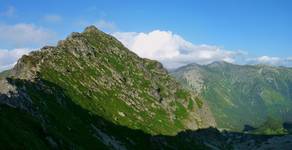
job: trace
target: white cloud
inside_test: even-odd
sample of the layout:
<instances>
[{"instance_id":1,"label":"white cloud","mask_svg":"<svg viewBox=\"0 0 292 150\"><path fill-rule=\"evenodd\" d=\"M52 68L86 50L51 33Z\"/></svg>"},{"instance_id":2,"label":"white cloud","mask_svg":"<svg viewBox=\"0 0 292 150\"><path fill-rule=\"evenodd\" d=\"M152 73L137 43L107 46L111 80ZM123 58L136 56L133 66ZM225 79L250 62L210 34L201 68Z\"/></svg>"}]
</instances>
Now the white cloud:
<instances>
[{"instance_id":1,"label":"white cloud","mask_svg":"<svg viewBox=\"0 0 292 150\"><path fill-rule=\"evenodd\" d=\"M276 66L285 66L292 67L292 57L283 58L279 57L264 56L256 57L251 57L247 52L236 50L238 51L230 51L218 46L202 44L198 45L185 40L180 36L168 31L155 30L148 33L126 32L118 32L111 34L114 36L124 44L128 48L140 56L140 57L158 60L163 63L165 67L170 68L175 68L192 63L204 64L208 64L215 61L224 61L232 63L241 64L264 64Z\"/></svg>"},{"instance_id":2,"label":"white cloud","mask_svg":"<svg viewBox=\"0 0 292 150\"><path fill-rule=\"evenodd\" d=\"M124 45L137 54L141 57L158 60L162 62L166 68L174 68L185 65L191 63L207 64L216 61L220 61L235 62L237 58L243 56L245 53L238 51L229 51L224 49L217 46L207 45L195 45L190 42L185 40L181 37L169 31L154 30L154 31L147 33L125 32L119 32L111 34L121 41Z\"/></svg>"},{"instance_id":3,"label":"white cloud","mask_svg":"<svg viewBox=\"0 0 292 150\"><path fill-rule=\"evenodd\" d=\"M28 24L22 23L12 25L2 24L0 22L0 43L3 47L4 44L7 47L39 47L49 43L55 37L55 33L47 29L40 27L38 27L32 24Z\"/></svg>"},{"instance_id":4,"label":"white cloud","mask_svg":"<svg viewBox=\"0 0 292 150\"><path fill-rule=\"evenodd\" d=\"M1 12L0 11L0 16L10 17L14 16L16 11L15 7L11 6L7 7L7 9L5 11Z\"/></svg>"},{"instance_id":5,"label":"white cloud","mask_svg":"<svg viewBox=\"0 0 292 150\"><path fill-rule=\"evenodd\" d=\"M257 60L256 58L257 62L267 64L278 64L282 61L281 60L279 57L274 57L264 56L260 56L262 57L258 57Z\"/></svg>"},{"instance_id":6,"label":"white cloud","mask_svg":"<svg viewBox=\"0 0 292 150\"><path fill-rule=\"evenodd\" d=\"M46 15L42 18L47 22L52 23L57 23L62 21L62 17L58 15L54 14L49 14L51 15Z\"/></svg>"},{"instance_id":7,"label":"white cloud","mask_svg":"<svg viewBox=\"0 0 292 150\"><path fill-rule=\"evenodd\" d=\"M21 48L17 49L9 50L4 49L0 49L0 71L4 71L3 70L9 69L13 66L14 66L17 61L22 55L27 54L32 51L33 51L33 49Z\"/></svg>"},{"instance_id":8,"label":"white cloud","mask_svg":"<svg viewBox=\"0 0 292 150\"><path fill-rule=\"evenodd\" d=\"M283 58L279 57L263 56L259 56L261 57L251 58L246 59L246 62L250 64L264 64L276 66L286 66L291 67L292 65L292 57Z\"/></svg>"}]
</instances>

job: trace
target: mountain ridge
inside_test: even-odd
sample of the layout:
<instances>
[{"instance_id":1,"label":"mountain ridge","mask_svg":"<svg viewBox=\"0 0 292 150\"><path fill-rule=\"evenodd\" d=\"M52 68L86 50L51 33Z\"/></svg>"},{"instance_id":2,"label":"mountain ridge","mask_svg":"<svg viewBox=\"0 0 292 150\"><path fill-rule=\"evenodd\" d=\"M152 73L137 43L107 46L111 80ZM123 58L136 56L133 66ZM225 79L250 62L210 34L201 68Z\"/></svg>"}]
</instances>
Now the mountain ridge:
<instances>
[{"instance_id":1,"label":"mountain ridge","mask_svg":"<svg viewBox=\"0 0 292 150\"><path fill-rule=\"evenodd\" d=\"M268 117L278 120L285 119L282 121L273 121L276 123L282 124L286 121L290 122L291 118L288 117L290 112L281 112L281 109L289 110L292 101L289 95L289 89L291 89L290 80L292 76L290 68L256 65L239 65L227 63L217 63L209 65L191 65L180 68L173 72L172 75L176 77L178 81L188 88L199 93L210 105L217 122L223 128L230 128L237 131L242 130L244 125L251 125L255 127L259 127L266 122L270 122ZM276 125L280 132L283 132L281 125ZM260 132L277 132L279 131L268 131L269 129ZM243 112L232 117L232 119L229 117L239 112ZM250 119L245 115L250 114ZM252 114L256 112L256 116ZM258 121L252 121L253 119Z\"/></svg>"},{"instance_id":2,"label":"mountain ridge","mask_svg":"<svg viewBox=\"0 0 292 150\"><path fill-rule=\"evenodd\" d=\"M51 146L60 148L69 146L84 147L81 143L84 142L92 146L99 146L103 144L113 146L128 142L116 141L109 137L116 136L121 140L125 140L126 137L119 137L117 131L111 133L111 129L101 124L105 121L99 122L100 118L116 125L126 127L132 130L139 130L149 135L175 135L181 131L188 130L195 130L201 128L206 128L216 125L208 106L193 93L181 87L168 73L159 62L147 59L142 59L122 45L120 42L113 37L104 33L93 26L89 26L81 33L73 33L64 40L58 42L57 46L45 46L40 51L32 52L27 55L22 56L6 78L0 80L1 85L0 90L0 100L2 113L5 117L1 119L6 124L14 121L7 119L8 114L14 115L19 113L11 113L10 107L14 109L27 114L24 118L31 118L22 122L27 126L36 125L45 135L42 139ZM11 128L15 127L17 132L26 132L12 123L8 130L14 132ZM82 134L81 138L87 135L88 143L78 138L78 134ZM35 137L36 131L31 130L27 136L32 136L37 141ZM16 133L11 134L6 133L8 138L16 138ZM16 118L21 116L11 116ZM96 145L92 141L97 141ZM110 138L111 142L107 143ZM9 109L5 108L9 105Z\"/></svg>"}]
</instances>

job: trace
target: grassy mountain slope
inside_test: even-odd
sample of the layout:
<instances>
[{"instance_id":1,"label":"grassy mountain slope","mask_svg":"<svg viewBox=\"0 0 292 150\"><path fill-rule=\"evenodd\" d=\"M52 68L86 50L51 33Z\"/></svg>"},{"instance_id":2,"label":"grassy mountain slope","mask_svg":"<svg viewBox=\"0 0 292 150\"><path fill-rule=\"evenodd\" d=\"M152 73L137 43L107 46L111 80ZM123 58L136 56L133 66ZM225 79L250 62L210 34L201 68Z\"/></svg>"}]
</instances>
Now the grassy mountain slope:
<instances>
[{"instance_id":1,"label":"grassy mountain slope","mask_svg":"<svg viewBox=\"0 0 292 150\"><path fill-rule=\"evenodd\" d=\"M74 103L68 96L64 95L63 89L56 85L42 81L33 82L22 80L11 80L10 78L9 82L16 86L19 93L25 88L25 89L34 102L33 107L26 103L27 112L4 105L0 105L0 134L0 146L4 149L150 149L176 147L180 147L181 142L186 142L184 138L167 136L159 136L155 137L140 130L135 130L125 127L117 125L82 108ZM190 139L188 145L185 145L186 150L194 147L201 149L207 148L194 139ZM162 143L168 143L164 145L159 145ZM53 93L47 92L50 89Z\"/></svg>"},{"instance_id":2,"label":"grassy mountain slope","mask_svg":"<svg viewBox=\"0 0 292 150\"><path fill-rule=\"evenodd\" d=\"M167 72L159 62L141 58L124 47L119 41L91 26L81 33L72 33L65 41L60 41L56 47L44 47L39 51L23 56L9 73L8 78L0 80L1 85L0 90L1 116L1 127L0 143L2 147L13 148L29 148L32 144L36 150L48 147L66 149L102 149L106 148L119 149L134 149L138 147L146 148L152 145L152 135L174 135L183 130L204 128L216 125L212 115L204 102L194 94L182 88ZM188 146L197 146L196 142L194 141Z\"/></svg>"},{"instance_id":3,"label":"grassy mountain slope","mask_svg":"<svg viewBox=\"0 0 292 150\"><path fill-rule=\"evenodd\" d=\"M224 62L216 62L209 65L189 65L178 69L172 73L184 86L194 91L199 92L204 99L207 100L215 117L217 123L220 128L225 128L237 131L243 130L245 125L249 125L260 129L255 132L257 133L276 134L285 132L282 127L282 123L292 121L291 114L292 116L292 69L281 67L274 67L262 65L246 66L235 65Z\"/></svg>"}]
</instances>

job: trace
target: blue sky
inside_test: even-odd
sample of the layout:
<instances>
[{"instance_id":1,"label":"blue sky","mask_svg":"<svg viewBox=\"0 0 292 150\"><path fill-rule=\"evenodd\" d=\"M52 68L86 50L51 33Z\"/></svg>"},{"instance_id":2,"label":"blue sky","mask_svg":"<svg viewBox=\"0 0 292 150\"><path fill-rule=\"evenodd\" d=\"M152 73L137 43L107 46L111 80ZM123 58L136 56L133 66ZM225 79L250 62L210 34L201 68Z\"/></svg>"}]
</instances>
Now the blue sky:
<instances>
[{"instance_id":1,"label":"blue sky","mask_svg":"<svg viewBox=\"0 0 292 150\"><path fill-rule=\"evenodd\" d=\"M26 49L33 49L41 47L43 44L54 43L58 40L63 38L71 32L76 31L81 31L86 26L93 23L103 30L109 33L127 33L131 32L148 34L155 30L164 31L171 31L170 36L178 35L186 41L196 45L206 45L219 47L223 51L229 51L233 52L242 51L248 54L250 61L255 58L264 56L285 59L292 56L292 1L288 0L182 0L173 1L169 0L149 0L145 1L129 0L100 0L96 1L90 0L86 1L80 0L71 1L67 0L59 1L61 0L1 0L0 5L0 30L10 36L0 35L0 49L10 51L17 48ZM27 27L38 35L40 39L32 39L32 35L16 37L10 37L14 32L7 32L15 28L15 32ZM124 43L130 47L129 43ZM24 25L20 27L16 25Z\"/></svg>"}]
</instances>

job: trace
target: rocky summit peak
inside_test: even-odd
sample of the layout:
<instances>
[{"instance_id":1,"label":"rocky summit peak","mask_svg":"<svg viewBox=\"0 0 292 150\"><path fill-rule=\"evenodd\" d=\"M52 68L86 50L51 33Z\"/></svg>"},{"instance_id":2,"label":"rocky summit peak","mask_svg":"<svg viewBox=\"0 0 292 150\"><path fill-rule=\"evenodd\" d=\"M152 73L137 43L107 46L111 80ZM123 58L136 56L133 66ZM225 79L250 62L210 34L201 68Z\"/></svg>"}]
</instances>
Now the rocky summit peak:
<instances>
[{"instance_id":1,"label":"rocky summit peak","mask_svg":"<svg viewBox=\"0 0 292 150\"><path fill-rule=\"evenodd\" d=\"M85 32L101 32L96 26L92 25L91 25L87 27L86 27L84 31Z\"/></svg>"},{"instance_id":2,"label":"rocky summit peak","mask_svg":"<svg viewBox=\"0 0 292 150\"><path fill-rule=\"evenodd\" d=\"M42 63L47 63L54 60L54 59L58 58L60 54L63 54L64 59L72 54L75 57L81 58L86 60L90 58L96 58L102 55L111 55L114 53L117 55L123 55L120 53L127 54L131 54L131 56L135 57L135 55L127 50L118 40L111 36L99 30L99 29L92 25L85 28L83 32L79 33L80 32L72 32L66 39L58 41L57 46L46 46L39 50L24 56L20 59L13 69L11 75L14 76L28 78L28 77L33 78L39 70ZM50 57L55 56L55 58Z\"/></svg>"}]
</instances>

